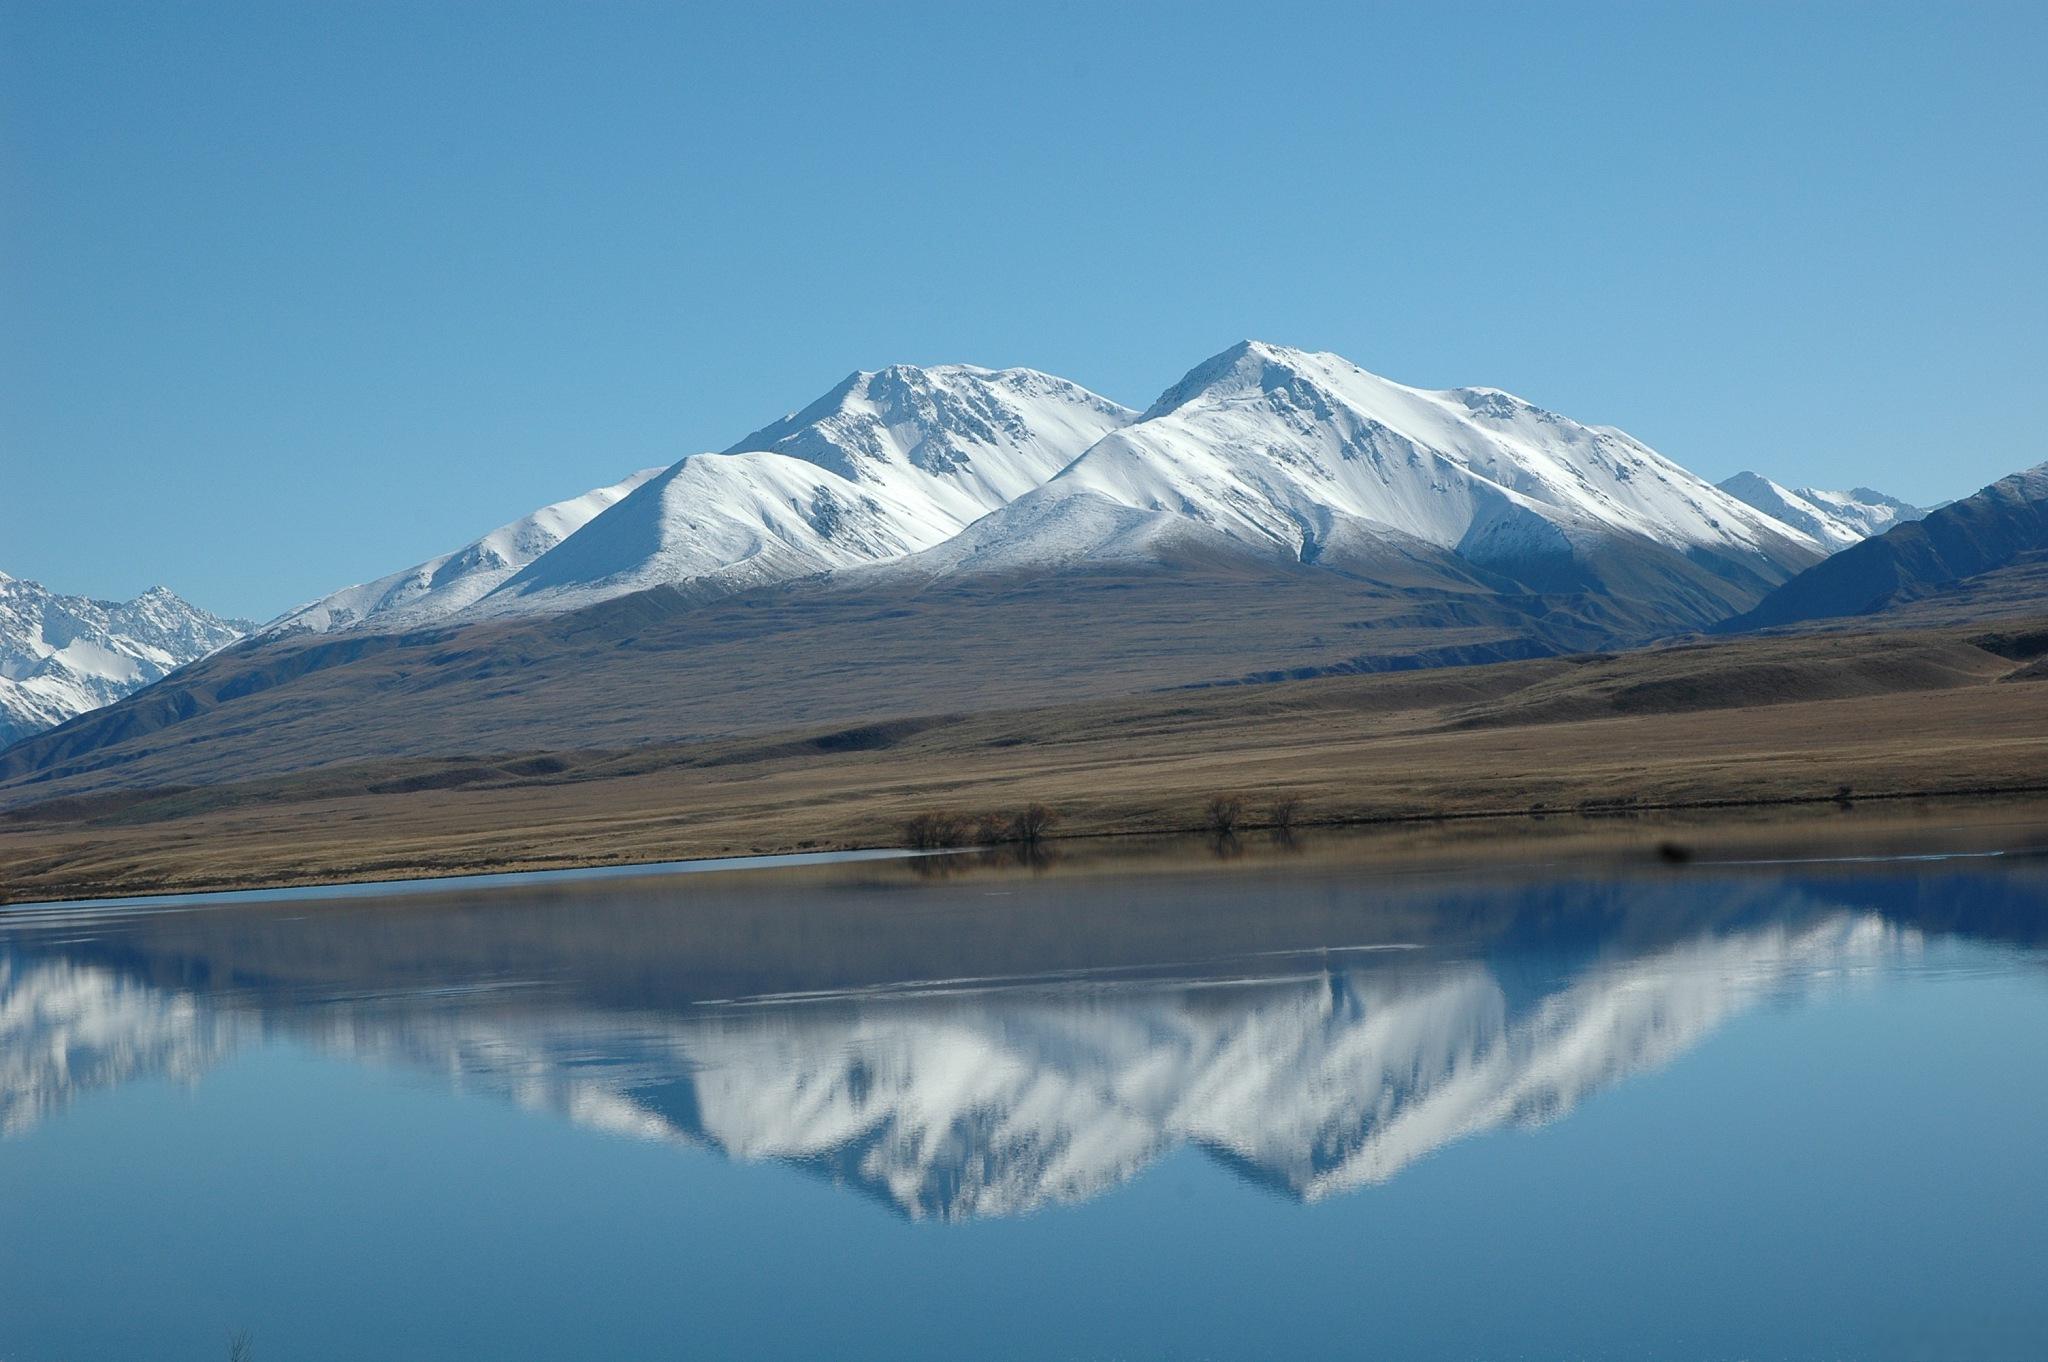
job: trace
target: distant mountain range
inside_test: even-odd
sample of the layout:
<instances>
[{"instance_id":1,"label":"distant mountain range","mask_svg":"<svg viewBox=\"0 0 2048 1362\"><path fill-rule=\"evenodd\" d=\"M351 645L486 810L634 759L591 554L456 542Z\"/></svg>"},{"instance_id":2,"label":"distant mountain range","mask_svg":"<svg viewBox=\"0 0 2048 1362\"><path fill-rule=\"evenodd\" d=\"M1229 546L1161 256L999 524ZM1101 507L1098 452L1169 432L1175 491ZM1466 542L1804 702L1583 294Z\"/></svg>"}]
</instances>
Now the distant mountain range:
<instances>
[{"instance_id":1,"label":"distant mountain range","mask_svg":"<svg viewBox=\"0 0 2048 1362\"><path fill-rule=\"evenodd\" d=\"M1202 362L1141 412L1037 370L899 366L851 375L816 401L715 453L694 454L551 505L447 553L305 605L215 653L239 626L227 622L132 685L210 652L165 684L7 751L0 783L101 770L100 780L242 777L344 759L646 742L1121 694L1134 690L1460 664L1634 646L1677 634L1779 623L1917 600L1979 563L2019 562L2043 545L2037 518L1984 512L1975 497L1932 514L1876 491L1792 489L1750 472L1715 486L1614 428L1582 424L1494 388L1416 389L1376 376L1337 356L1246 341ZM14 738L119 697L110 690L17 720Z\"/></svg>"},{"instance_id":2,"label":"distant mountain range","mask_svg":"<svg viewBox=\"0 0 2048 1362\"><path fill-rule=\"evenodd\" d=\"M1698 478L1618 431L1582 425L1494 389L1416 390L1375 376L1340 358L1246 341L1202 363L1142 414L1036 370L903 366L851 376L812 405L745 438L722 454L699 454L549 508L462 549L287 614L264 633L411 628L423 623L561 612L662 585L704 596L892 563L916 578L1040 574L1093 563L1280 562L1369 575L1394 563L1468 587L1608 593L1638 604L1660 621L1699 627L1728 615L1838 546L1835 521L1824 534L1791 525Z\"/></svg>"},{"instance_id":3,"label":"distant mountain range","mask_svg":"<svg viewBox=\"0 0 2048 1362\"><path fill-rule=\"evenodd\" d=\"M1945 597L1952 606L1979 615L1997 614L2001 595L2015 612L2044 609L2048 564L2048 462L2005 478L1974 494L1852 546L1777 589L1750 610L1719 625L1721 632L1733 632L1835 618L1865 616Z\"/></svg>"},{"instance_id":4,"label":"distant mountain range","mask_svg":"<svg viewBox=\"0 0 2048 1362\"><path fill-rule=\"evenodd\" d=\"M1719 483L1719 487L1747 504L1803 532L1835 552L1898 524L1920 519L1929 512L1864 486L1843 492L1804 487L1793 490L1753 472L1745 471Z\"/></svg>"},{"instance_id":5,"label":"distant mountain range","mask_svg":"<svg viewBox=\"0 0 2048 1362\"><path fill-rule=\"evenodd\" d=\"M112 702L240 638L253 626L247 621L221 619L187 603L164 587L157 587L126 603L55 594L40 583L0 574L0 747Z\"/></svg>"}]
</instances>

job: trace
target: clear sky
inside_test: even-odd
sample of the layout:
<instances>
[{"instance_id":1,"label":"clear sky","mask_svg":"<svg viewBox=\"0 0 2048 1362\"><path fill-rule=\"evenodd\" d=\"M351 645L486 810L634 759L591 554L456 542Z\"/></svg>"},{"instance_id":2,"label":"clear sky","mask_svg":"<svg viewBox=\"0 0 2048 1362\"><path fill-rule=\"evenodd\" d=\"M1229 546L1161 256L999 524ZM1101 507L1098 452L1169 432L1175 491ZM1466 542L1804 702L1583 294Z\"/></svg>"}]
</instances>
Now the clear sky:
<instances>
[{"instance_id":1,"label":"clear sky","mask_svg":"<svg viewBox=\"0 0 2048 1362\"><path fill-rule=\"evenodd\" d=\"M2048 4L1673 5L899 4L144 3L0 0L0 570L92 595L125 596L160 581L214 610L260 616L447 549L545 502L740 437L855 370L899 361L1034 365L1139 406L1202 358L1245 336L1339 352L1402 382L1499 385L1583 420L1617 424L1710 478L1751 466L1789 483L1870 484L1919 500L1952 497L2040 459L2048 263Z\"/></svg>"}]
</instances>

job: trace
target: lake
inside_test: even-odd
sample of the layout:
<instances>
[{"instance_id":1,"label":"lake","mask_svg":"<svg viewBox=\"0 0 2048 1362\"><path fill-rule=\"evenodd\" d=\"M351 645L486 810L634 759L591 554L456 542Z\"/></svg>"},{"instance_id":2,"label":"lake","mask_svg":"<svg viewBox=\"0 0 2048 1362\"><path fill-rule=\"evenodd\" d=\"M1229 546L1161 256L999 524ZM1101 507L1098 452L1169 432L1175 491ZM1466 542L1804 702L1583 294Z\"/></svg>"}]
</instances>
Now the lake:
<instances>
[{"instance_id":1,"label":"lake","mask_svg":"<svg viewBox=\"0 0 2048 1362\"><path fill-rule=\"evenodd\" d=\"M1330 839L1118 862L967 855L201 901L0 910L0 1360L215 1359L246 1329L262 1362L310 1359L2016 1358L2048 1354L2048 861L2026 856L1802 864L1621 863L1377 869Z\"/></svg>"}]
</instances>

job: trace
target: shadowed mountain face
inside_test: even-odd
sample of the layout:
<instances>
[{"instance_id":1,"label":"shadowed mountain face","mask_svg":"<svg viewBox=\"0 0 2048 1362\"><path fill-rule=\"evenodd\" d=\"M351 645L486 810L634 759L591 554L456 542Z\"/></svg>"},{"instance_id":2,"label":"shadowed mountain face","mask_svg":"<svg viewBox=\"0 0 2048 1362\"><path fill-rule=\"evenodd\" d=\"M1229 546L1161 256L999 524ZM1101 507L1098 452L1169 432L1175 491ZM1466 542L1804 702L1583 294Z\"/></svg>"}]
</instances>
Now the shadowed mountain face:
<instances>
[{"instance_id":1,"label":"shadowed mountain face","mask_svg":"<svg viewBox=\"0 0 2048 1362\"><path fill-rule=\"evenodd\" d=\"M0 785L20 781L23 799L57 779L119 785L206 783L372 758L631 746L927 715L1024 709L1180 686L1501 661L1592 649L1619 634L1642 636L1655 627L1620 601L1507 590L1481 573L1447 569L1441 558L1390 558L1343 572L1285 564L1250 569L1232 560L923 583L873 582L796 585L707 600L664 587L568 614L400 634L306 635L227 650L143 694L0 753Z\"/></svg>"},{"instance_id":2,"label":"shadowed mountain face","mask_svg":"<svg viewBox=\"0 0 2048 1362\"><path fill-rule=\"evenodd\" d=\"M2043 897L2038 877L1772 879L1751 874L1536 885L1362 883L1353 873L1310 867L1256 884L1262 912L1249 918L1232 877L1197 874L1117 881L999 877L918 884L901 865L764 882L706 875L694 887L594 888L327 909L285 920L269 909L174 913L92 924L65 912L14 915L0 936L0 1130L18 1134L57 1117L78 1094L151 1076L195 1083L237 1051L285 1040L366 1065L397 1066L554 1115L592 1131L798 1166L918 1219L1012 1216L1110 1191L1177 1149L1198 1148L1257 1184L1308 1203L1386 1181L1445 1145L1490 1131L1564 1120L1587 1097L1668 1063L1757 1005L1796 1000L1912 958L1940 934L2039 939Z\"/></svg>"},{"instance_id":3,"label":"shadowed mountain face","mask_svg":"<svg viewBox=\"0 0 2048 1362\"><path fill-rule=\"evenodd\" d=\"M2048 553L2048 463L2004 478L1975 494L1856 545L1812 567L1768 595L1751 610L1717 627L1725 633L1827 619L1869 615L1917 605L1926 620L1958 622L1996 615L2013 595L2037 606L2039 569Z\"/></svg>"}]
</instances>

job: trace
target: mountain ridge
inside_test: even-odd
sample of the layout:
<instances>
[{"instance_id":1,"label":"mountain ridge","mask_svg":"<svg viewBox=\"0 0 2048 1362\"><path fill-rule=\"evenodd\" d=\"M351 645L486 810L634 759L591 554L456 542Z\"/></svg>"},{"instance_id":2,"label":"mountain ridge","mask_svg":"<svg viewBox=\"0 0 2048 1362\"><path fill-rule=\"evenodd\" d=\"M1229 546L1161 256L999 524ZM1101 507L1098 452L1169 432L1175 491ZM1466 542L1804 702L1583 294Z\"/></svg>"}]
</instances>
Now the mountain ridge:
<instances>
[{"instance_id":1,"label":"mountain ridge","mask_svg":"<svg viewBox=\"0 0 2048 1362\"><path fill-rule=\"evenodd\" d=\"M628 475L625 479L546 506L491 531L460 548L369 582L347 587L299 607L265 624L259 633L266 637L305 632L333 632L375 622L399 630L445 618L470 606L576 532L598 514L658 474L662 470L650 467Z\"/></svg>"},{"instance_id":2,"label":"mountain ridge","mask_svg":"<svg viewBox=\"0 0 2048 1362\"><path fill-rule=\"evenodd\" d=\"M1823 620L1872 615L1916 602L2008 569L2024 569L2048 550L2048 461L1998 480L1981 490L1846 549L1787 582L1749 610L1716 626L1716 632L1737 632Z\"/></svg>"},{"instance_id":3,"label":"mountain ridge","mask_svg":"<svg viewBox=\"0 0 2048 1362\"><path fill-rule=\"evenodd\" d=\"M1675 627L1694 627L1743 607L1821 555L1817 541L1743 504L1618 431L1571 421L1496 389L1420 390L1375 376L1341 358L1245 340L1196 366L1133 423L1105 436L1049 482L971 526L966 552L944 545L925 558L939 572L1145 557L1149 546L1203 540L1211 554L1232 543L1249 555L1336 568L1397 558L1453 558L1456 572L1484 572L1535 590L1613 590L1667 605Z\"/></svg>"},{"instance_id":4,"label":"mountain ridge","mask_svg":"<svg viewBox=\"0 0 2048 1362\"><path fill-rule=\"evenodd\" d=\"M1487 572L1529 590L1614 590L1668 606L1674 625L1693 627L1747 607L1830 545L1725 493L1611 427L1579 424L1496 388L1414 389L1371 374L1341 357L1244 340L1200 362L1141 413L1036 369L898 365L853 373L811 403L730 445L544 509L566 531L520 555L494 555L505 569L443 590L437 580L497 538L520 538L518 521L463 549L294 611L267 630L381 628L562 610L657 585L717 593L930 555L916 572L1049 571L1100 558L1126 564L1236 554L1332 567L1434 558L1453 577Z\"/></svg>"},{"instance_id":5,"label":"mountain ridge","mask_svg":"<svg viewBox=\"0 0 2048 1362\"><path fill-rule=\"evenodd\" d=\"M1744 471L1718 483L1717 487L1762 512L1802 530L1834 550L1848 547L1897 524L1925 517L1929 508L1918 507L1862 485L1845 491L1830 491L1811 487L1789 488L1755 472Z\"/></svg>"},{"instance_id":6,"label":"mountain ridge","mask_svg":"<svg viewBox=\"0 0 2048 1362\"><path fill-rule=\"evenodd\" d=\"M164 586L155 586L126 602L62 595L35 581L0 573L0 748L112 703L238 639L252 627L248 621L225 620L188 603Z\"/></svg>"},{"instance_id":7,"label":"mountain ridge","mask_svg":"<svg viewBox=\"0 0 2048 1362\"><path fill-rule=\"evenodd\" d=\"M357 629L407 630L434 623L564 611L651 587L679 586L707 595L795 578L927 548L1052 475L1102 433L1135 413L1068 381L1030 369L897 365L851 375L808 406L763 427L721 453L697 453L534 512L458 550L303 606L264 627L264 636ZM496 560L444 587L438 580L451 566L481 555ZM524 545L524 553L498 551L499 540Z\"/></svg>"},{"instance_id":8,"label":"mountain ridge","mask_svg":"<svg viewBox=\"0 0 2048 1362\"><path fill-rule=\"evenodd\" d=\"M1141 413L1038 370L900 366L854 373L809 405L744 437L729 453L697 453L534 512L453 552L305 606L172 685L68 725L4 763L11 779L182 754L196 772L273 702L297 750L398 755L435 751L386 702L497 748L560 742L577 713L608 741L665 741L757 726L748 705L786 721L855 719L874 707L837 694L849 672L888 677L894 706L1000 704L1055 691L1078 696L1524 658L1636 645L1713 625L1751 607L1824 552L1819 541L1724 492L1614 428L1579 423L1495 388L1416 389L1371 374L1341 357L1244 340L1199 363ZM681 684L694 703L671 715L668 688ZM244 752L219 769L253 770Z\"/></svg>"}]
</instances>

